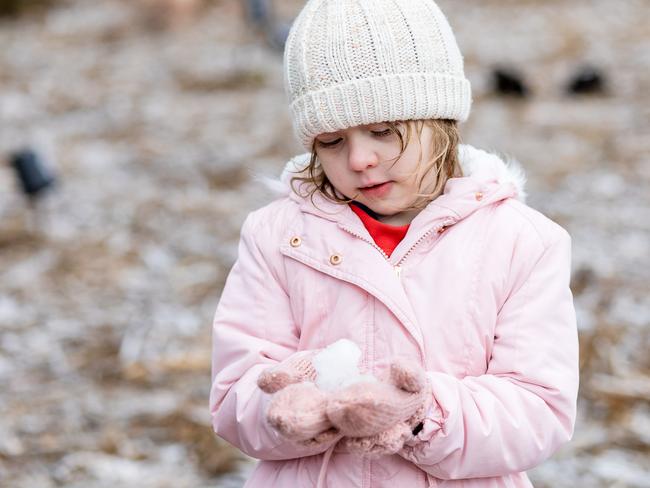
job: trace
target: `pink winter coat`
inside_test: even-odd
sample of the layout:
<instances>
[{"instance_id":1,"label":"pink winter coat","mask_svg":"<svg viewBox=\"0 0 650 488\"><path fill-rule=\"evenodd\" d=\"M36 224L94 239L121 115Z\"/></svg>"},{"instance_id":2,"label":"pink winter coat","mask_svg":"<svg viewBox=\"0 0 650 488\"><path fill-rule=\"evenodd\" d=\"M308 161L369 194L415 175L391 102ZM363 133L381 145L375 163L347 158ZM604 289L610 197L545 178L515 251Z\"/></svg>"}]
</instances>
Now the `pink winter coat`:
<instances>
[{"instance_id":1,"label":"pink winter coat","mask_svg":"<svg viewBox=\"0 0 650 488\"><path fill-rule=\"evenodd\" d=\"M264 413L270 397L255 385L260 372L299 350L319 349L345 337L362 348L362 371L378 372L397 356L417 358L428 373L435 401L424 423L424 429L398 454L373 460L334 450L327 466L325 485L332 488L473 487L530 487L525 471L541 463L573 435L578 384L578 348L576 323L570 288L570 237L561 227L519 201L523 176L497 157L466 145L458 149L465 177L450 179L442 195L431 203L413 220L405 238L387 259L349 206L335 204L317 196L313 202L292 194L250 214L243 226L238 259L229 276L214 319L211 408L214 432L250 456L261 460L246 487L315 487L327 446L306 449L286 442L266 423Z\"/></svg>"}]
</instances>

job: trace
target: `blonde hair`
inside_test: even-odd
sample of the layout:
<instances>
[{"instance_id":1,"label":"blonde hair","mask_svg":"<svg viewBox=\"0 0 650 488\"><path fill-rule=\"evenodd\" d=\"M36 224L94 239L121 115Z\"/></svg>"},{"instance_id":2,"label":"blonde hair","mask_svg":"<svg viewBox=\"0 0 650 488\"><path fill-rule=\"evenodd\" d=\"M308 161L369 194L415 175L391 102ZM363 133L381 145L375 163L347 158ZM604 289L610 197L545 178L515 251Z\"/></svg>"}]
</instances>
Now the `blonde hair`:
<instances>
[{"instance_id":1,"label":"blonde hair","mask_svg":"<svg viewBox=\"0 0 650 488\"><path fill-rule=\"evenodd\" d=\"M400 152L393 164L397 163L402 156L411 140L413 133L417 134L418 140L421 140L422 131L425 126L432 130L431 154L424 162L421 150L419 156L420 162L415 173L418 189L417 198L411 209L421 209L434 199L441 194L448 179L455 177L462 176L462 172L457 155L460 136L456 120L445 119L423 119L425 120L386 122L387 128L397 136L400 142ZM343 195L331 184L318 160L315 139L312 145L310 162L303 172L306 176L296 176L291 178L291 186L294 192L303 197L312 197L317 191L332 201L344 204L353 201ZM435 177L435 186L430 192L420 192L423 181L432 173ZM403 125L406 129L404 135L399 127ZM295 187L294 182L299 182L299 189ZM301 191L306 187L307 191Z\"/></svg>"}]
</instances>

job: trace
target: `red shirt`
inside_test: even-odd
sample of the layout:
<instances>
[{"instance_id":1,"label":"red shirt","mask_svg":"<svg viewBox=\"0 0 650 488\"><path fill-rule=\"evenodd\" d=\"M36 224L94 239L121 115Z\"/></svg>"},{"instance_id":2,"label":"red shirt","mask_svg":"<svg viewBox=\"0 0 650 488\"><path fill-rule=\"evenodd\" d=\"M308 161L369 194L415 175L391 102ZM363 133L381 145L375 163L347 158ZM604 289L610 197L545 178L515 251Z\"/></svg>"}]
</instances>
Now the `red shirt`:
<instances>
[{"instance_id":1,"label":"red shirt","mask_svg":"<svg viewBox=\"0 0 650 488\"><path fill-rule=\"evenodd\" d=\"M353 202L349 205L352 210L360 219L377 245L385 252L387 256L390 256L394 250L404 237L408 231L409 225L399 226L391 225L383 223L368 214L366 209Z\"/></svg>"}]
</instances>

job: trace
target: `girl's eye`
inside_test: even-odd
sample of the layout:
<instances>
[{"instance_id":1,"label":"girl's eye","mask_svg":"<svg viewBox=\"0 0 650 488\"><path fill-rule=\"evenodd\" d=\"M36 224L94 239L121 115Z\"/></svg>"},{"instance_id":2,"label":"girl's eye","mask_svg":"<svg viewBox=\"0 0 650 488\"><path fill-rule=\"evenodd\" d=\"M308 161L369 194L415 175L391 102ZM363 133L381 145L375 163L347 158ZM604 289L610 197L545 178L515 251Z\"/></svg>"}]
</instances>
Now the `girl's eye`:
<instances>
[{"instance_id":1,"label":"girl's eye","mask_svg":"<svg viewBox=\"0 0 650 488\"><path fill-rule=\"evenodd\" d=\"M317 139L316 141L318 146L321 147L326 148L336 146L342 139L343 138L339 138L331 141L321 141Z\"/></svg>"},{"instance_id":2,"label":"girl's eye","mask_svg":"<svg viewBox=\"0 0 650 488\"><path fill-rule=\"evenodd\" d=\"M390 129L388 128L384 130L375 131L371 131L373 135L380 137L384 137L392 134L394 132Z\"/></svg>"}]
</instances>

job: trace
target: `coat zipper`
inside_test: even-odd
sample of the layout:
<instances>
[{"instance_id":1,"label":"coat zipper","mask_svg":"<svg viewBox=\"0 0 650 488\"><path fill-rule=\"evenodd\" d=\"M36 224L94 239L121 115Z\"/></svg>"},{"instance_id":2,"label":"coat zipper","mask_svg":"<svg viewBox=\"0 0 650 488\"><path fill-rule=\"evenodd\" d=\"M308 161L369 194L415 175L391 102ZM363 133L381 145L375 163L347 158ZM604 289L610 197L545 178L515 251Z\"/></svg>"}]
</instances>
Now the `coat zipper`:
<instances>
[{"instance_id":1,"label":"coat zipper","mask_svg":"<svg viewBox=\"0 0 650 488\"><path fill-rule=\"evenodd\" d=\"M402 269L400 265L395 265L393 268L399 280L401 277L401 269Z\"/></svg>"},{"instance_id":2,"label":"coat zipper","mask_svg":"<svg viewBox=\"0 0 650 488\"><path fill-rule=\"evenodd\" d=\"M401 267L401 265L404 261L411 253L414 248L415 248L424 240L434 232L438 232L442 229L447 227L453 224L453 221L446 221L440 225L432 228L423 234L407 251L398 262L394 267Z\"/></svg>"},{"instance_id":3,"label":"coat zipper","mask_svg":"<svg viewBox=\"0 0 650 488\"><path fill-rule=\"evenodd\" d=\"M401 278L402 264L412 251L417 246L430 235L434 232L439 232L441 229L453 224L453 221L447 221L440 225L432 228L423 234L407 251L398 262L398 263L392 266L399 280ZM341 228L350 234L364 241L371 245L380 252L389 263L390 265L390 258L375 242L368 239L364 236L342 225Z\"/></svg>"},{"instance_id":4,"label":"coat zipper","mask_svg":"<svg viewBox=\"0 0 650 488\"><path fill-rule=\"evenodd\" d=\"M364 236L346 227L341 225L340 227L347 232L352 235L364 241L371 245L381 253L388 262L389 260L389 256L373 241L368 239Z\"/></svg>"},{"instance_id":5,"label":"coat zipper","mask_svg":"<svg viewBox=\"0 0 650 488\"><path fill-rule=\"evenodd\" d=\"M369 243L371 245L381 253L389 264L391 265L389 257L384 250L379 247L374 241L369 240L363 236L344 226L341 226L342 229L354 236L359 238L365 242ZM401 277L401 267L398 263L398 265L392 265L398 279L402 278Z\"/></svg>"}]
</instances>

